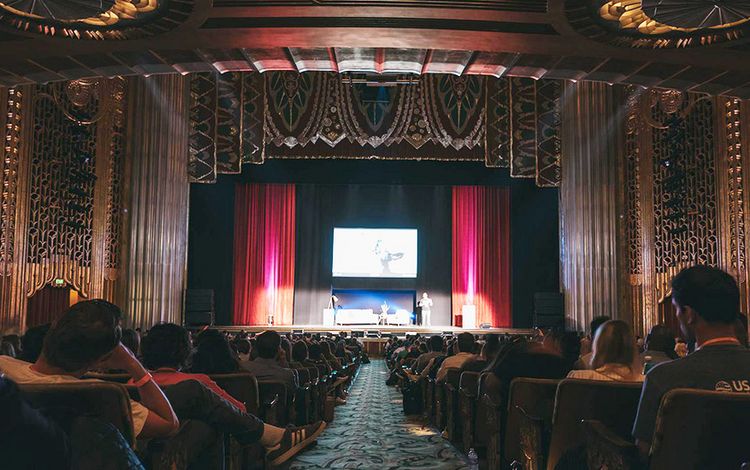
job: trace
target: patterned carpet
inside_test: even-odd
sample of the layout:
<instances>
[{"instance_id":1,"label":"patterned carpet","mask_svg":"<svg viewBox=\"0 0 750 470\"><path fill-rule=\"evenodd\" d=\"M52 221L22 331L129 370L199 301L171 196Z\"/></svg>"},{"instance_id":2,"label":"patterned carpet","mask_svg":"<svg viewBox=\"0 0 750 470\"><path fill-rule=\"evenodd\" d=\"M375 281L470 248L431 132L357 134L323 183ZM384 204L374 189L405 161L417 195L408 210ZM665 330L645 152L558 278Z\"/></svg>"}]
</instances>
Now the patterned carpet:
<instances>
[{"instance_id":1,"label":"patterned carpet","mask_svg":"<svg viewBox=\"0 0 750 470\"><path fill-rule=\"evenodd\" d=\"M366 469L389 470L418 468L425 469L455 470L468 468L463 458L454 447L433 429L425 426L423 421L403 415L401 393L397 388L385 386L388 371L383 360L374 360L368 365L363 365L351 389L347 404L336 408L334 421L319 438L318 443L295 458L289 466L290 470L315 469Z\"/></svg>"}]
</instances>

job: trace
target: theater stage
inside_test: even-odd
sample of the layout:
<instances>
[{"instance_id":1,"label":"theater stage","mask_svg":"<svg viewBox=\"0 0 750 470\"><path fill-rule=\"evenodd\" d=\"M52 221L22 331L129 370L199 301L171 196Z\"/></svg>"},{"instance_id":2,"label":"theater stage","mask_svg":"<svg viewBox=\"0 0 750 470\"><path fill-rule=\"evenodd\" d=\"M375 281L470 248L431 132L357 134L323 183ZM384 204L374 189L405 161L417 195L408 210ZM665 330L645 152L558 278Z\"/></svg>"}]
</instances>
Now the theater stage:
<instances>
[{"instance_id":1,"label":"theater stage","mask_svg":"<svg viewBox=\"0 0 750 470\"><path fill-rule=\"evenodd\" d=\"M372 337L383 337L394 336L403 337L409 334L432 335L437 334L456 334L464 332L480 335L491 333L500 334L532 334L534 329L506 328L472 329L448 326L434 326L430 327L414 326L364 325L341 325L337 326L315 325L288 325L264 326L235 325L231 326L217 326L216 328L224 331L237 332L241 331L252 332L260 332L271 329L281 333L309 333L314 334L318 333L325 334L329 333L336 334L343 332L355 334L363 334L363 338Z\"/></svg>"}]
</instances>

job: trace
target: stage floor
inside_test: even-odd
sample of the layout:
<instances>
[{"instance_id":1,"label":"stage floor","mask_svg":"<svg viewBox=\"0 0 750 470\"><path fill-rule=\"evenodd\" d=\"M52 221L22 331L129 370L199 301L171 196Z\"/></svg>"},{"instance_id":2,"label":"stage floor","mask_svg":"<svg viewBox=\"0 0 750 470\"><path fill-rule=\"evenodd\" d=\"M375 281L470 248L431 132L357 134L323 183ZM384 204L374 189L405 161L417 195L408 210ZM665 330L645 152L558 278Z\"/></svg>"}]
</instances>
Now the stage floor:
<instances>
[{"instance_id":1,"label":"stage floor","mask_svg":"<svg viewBox=\"0 0 750 470\"><path fill-rule=\"evenodd\" d=\"M341 332L364 332L366 337L377 331L380 335L389 335L404 336L408 334L431 335L436 334L456 334L464 332L480 335L491 333L500 334L533 334L534 329L506 328L472 329L448 326L434 326L430 327L414 326L364 325L340 325L336 326L314 325L300 325L252 326L247 325L243 326L216 326L217 329L234 332L244 331L251 332L260 332L271 329L281 333L293 332L298 333L330 333L337 334Z\"/></svg>"}]
</instances>

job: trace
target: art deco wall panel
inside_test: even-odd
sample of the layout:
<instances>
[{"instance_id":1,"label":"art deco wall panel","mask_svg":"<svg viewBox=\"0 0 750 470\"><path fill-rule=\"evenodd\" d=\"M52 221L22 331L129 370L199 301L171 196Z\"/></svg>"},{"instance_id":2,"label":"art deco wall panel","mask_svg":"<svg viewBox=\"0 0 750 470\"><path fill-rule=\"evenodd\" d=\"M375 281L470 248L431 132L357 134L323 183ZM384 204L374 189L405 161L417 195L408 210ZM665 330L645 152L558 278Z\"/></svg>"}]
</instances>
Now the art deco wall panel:
<instances>
[{"instance_id":1,"label":"art deco wall panel","mask_svg":"<svg viewBox=\"0 0 750 470\"><path fill-rule=\"evenodd\" d=\"M266 72L265 73L195 74L191 80L190 178L192 182L212 183L218 174L239 172L238 162L262 163L266 158L287 159L333 158L338 159L380 159L484 161L488 167L510 166L512 176L535 178L540 186L558 186L560 178L560 96L563 82L432 74L419 77L402 76L389 86L367 83L360 77L332 73Z\"/></svg>"},{"instance_id":2,"label":"art deco wall panel","mask_svg":"<svg viewBox=\"0 0 750 470\"><path fill-rule=\"evenodd\" d=\"M3 202L0 214L2 279L0 286L0 326L24 327L27 300L46 286L69 287L85 298L97 297L112 299L119 266L119 245L122 180L124 160L121 136L124 131L124 83L122 79L87 79L77 81L4 90L1 99L4 148L2 164Z\"/></svg>"}]
</instances>

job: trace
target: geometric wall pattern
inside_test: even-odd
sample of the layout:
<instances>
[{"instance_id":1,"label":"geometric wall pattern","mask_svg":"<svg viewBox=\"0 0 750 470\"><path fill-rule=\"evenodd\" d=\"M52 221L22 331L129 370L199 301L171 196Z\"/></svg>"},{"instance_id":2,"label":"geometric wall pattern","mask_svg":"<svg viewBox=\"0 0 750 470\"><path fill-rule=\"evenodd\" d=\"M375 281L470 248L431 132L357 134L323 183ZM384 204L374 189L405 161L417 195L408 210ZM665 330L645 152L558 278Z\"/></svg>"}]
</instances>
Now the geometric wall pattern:
<instances>
[{"instance_id":1,"label":"geometric wall pattern","mask_svg":"<svg viewBox=\"0 0 750 470\"><path fill-rule=\"evenodd\" d=\"M189 173L192 182L214 183L218 174L239 172L242 163L262 164L267 159L352 159L451 160L482 161L489 167L510 167L512 177L535 178L540 187L554 187L559 184L560 172L560 103L562 81L438 74L400 77L392 86L371 86L351 76L321 72L268 72L259 73L191 74L190 141Z\"/></svg>"}]
</instances>

